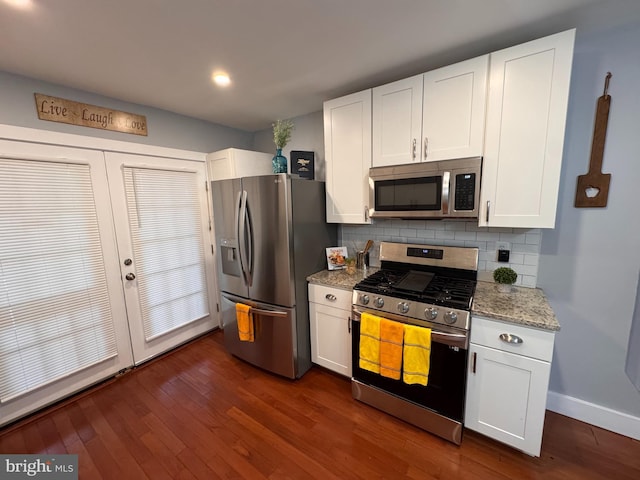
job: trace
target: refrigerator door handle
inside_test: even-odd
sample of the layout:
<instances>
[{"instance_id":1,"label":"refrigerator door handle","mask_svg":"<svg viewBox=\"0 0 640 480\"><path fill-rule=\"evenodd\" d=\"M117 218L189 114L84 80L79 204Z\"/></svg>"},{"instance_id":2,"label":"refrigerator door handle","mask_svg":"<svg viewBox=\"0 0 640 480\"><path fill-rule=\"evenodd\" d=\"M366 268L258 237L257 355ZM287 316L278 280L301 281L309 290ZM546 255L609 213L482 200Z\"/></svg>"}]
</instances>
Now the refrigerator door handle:
<instances>
[{"instance_id":1,"label":"refrigerator door handle","mask_svg":"<svg viewBox=\"0 0 640 480\"><path fill-rule=\"evenodd\" d=\"M243 280L246 286L249 285L245 266L246 256L245 248L246 244L245 240L245 229L246 213L245 209L246 197L246 191L239 191L238 194L236 204L237 209L236 214L236 233L238 244L238 254Z\"/></svg>"},{"instance_id":2,"label":"refrigerator door handle","mask_svg":"<svg viewBox=\"0 0 640 480\"><path fill-rule=\"evenodd\" d=\"M245 204L244 204L246 223L246 234L245 232L247 243L246 241L247 249L247 271L248 285L252 286L253 282L254 264L254 241L252 223L251 212L248 197L245 191Z\"/></svg>"},{"instance_id":3,"label":"refrigerator door handle","mask_svg":"<svg viewBox=\"0 0 640 480\"><path fill-rule=\"evenodd\" d=\"M270 316L273 317L288 317L289 313L283 311L271 310L260 309L254 308L252 306L251 311L253 314Z\"/></svg>"}]
</instances>

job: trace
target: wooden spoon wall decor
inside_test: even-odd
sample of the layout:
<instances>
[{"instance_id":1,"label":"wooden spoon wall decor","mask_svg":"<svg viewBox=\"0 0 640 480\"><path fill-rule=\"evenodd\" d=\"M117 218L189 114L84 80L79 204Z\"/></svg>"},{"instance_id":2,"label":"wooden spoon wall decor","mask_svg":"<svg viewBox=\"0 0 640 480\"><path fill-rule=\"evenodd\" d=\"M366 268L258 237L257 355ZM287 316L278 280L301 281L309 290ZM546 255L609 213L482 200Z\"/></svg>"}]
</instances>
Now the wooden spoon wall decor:
<instances>
[{"instance_id":1,"label":"wooden spoon wall decor","mask_svg":"<svg viewBox=\"0 0 640 480\"><path fill-rule=\"evenodd\" d=\"M609 81L612 75L609 71L605 78L604 94L598 98L597 105L589 169L587 174L578 176L576 193L574 206L577 208L592 207L606 207L607 203L611 174L602 174L602 167L604 148L611 98L608 94Z\"/></svg>"}]
</instances>

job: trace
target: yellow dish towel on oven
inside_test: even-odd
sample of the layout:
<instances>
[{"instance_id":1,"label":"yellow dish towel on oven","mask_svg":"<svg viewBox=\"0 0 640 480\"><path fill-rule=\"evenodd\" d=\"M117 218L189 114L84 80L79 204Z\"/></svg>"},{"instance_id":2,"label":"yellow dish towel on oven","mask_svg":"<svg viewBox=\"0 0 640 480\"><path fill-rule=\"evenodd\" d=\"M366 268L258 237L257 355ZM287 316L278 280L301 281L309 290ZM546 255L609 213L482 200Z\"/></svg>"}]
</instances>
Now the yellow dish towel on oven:
<instances>
[{"instance_id":1,"label":"yellow dish towel on oven","mask_svg":"<svg viewBox=\"0 0 640 480\"><path fill-rule=\"evenodd\" d=\"M359 345L359 367L374 373L380 373L380 317L366 313L362 313L361 317Z\"/></svg>"},{"instance_id":2,"label":"yellow dish towel on oven","mask_svg":"<svg viewBox=\"0 0 640 480\"><path fill-rule=\"evenodd\" d=\"M387 319L381 318L380 323L380 375L386 377L399 380L401 376L401 371L403 351L403 324L393 321Z\"/></svg>"},{"instance_id":3,"label":"yellow dish towel on oven","mask_svg":"<svg viewBox=\"0 0 640 480\"><path fill-rule=\"evenodd\" d=\"M427 385L430 365L431 335L431 329L410 325L404 325L403 374L403 382L407 384L419 384L425 386Z\"/></svg>"},{"instance_id":4,"label":"yellow dish towel on oven","mask_svg":"<svg viewBox=\"0 0 640 480\"><path fill-rule=\"evenodd\" d=\"M236 315L239 338L241 341L254 342L254 326L253 317L250 306L240 303L236 303Z\"/></svg>"}]
</instances>

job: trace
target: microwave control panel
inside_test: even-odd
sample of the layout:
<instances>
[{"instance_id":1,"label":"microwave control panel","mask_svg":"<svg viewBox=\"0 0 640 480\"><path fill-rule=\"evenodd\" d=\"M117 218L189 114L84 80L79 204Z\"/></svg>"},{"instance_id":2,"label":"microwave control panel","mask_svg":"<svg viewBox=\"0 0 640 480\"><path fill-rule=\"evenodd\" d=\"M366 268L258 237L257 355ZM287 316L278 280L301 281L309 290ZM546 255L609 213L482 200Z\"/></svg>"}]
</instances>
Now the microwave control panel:
<instances>
[{"instance_id":1,"label":"microwave control panel","mask_svg":"<svg viewBox=\"0 0 640 480\"><path fill-rule=\"evenodd\" d=\"M459 174L455 176L455 202L454 207L456 211L463 211L467 210L472 211L475 207L475 195L476 173L467 173L465 174Z\"/></svg>"}]
</instances>

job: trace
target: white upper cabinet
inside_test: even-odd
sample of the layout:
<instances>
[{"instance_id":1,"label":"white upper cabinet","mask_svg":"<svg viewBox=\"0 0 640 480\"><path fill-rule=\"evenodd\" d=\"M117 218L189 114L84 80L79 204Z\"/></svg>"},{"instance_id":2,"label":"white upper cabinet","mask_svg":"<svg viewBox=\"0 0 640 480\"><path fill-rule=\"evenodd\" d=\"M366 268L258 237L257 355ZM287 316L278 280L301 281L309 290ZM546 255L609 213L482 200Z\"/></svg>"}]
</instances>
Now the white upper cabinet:
<instances>
[{"instance_id":1,"label":"white upper cabinet","mask_svg":"<svg viewBox=\"0 0 640 480\"><path fill-rule=\"evenodd\" d=\"M421 160L420 148L422 124L423 74L412 77L374 88L372 92L373 100L373 167L409 163Z\"/></svg>"},{"instance_id":2,"label":"white upper cabinet","mask_svg":"<svg viewBox=\"0 0 640 480\"><path fill-rule=\"evenodd\" d=\"M481 197L479 226L542 228L554 228L555 221L573 53L575 30L570 30L496 52L491 54Z\"/></svg>"},{"instance_id":3,"label":"white upper cabinet","mask_svg":"<svg viewBox=\"0 0 640 480\"><path fill-rule=\"evenodd\" d=\"M486 55L378 87L373 89L373 166L384 166L476 156L481 156L483 148L488 62L490 56Z\"/></svg>"},{"instance_id":4,"label":"white upper cabinet","mask_svg":"<svg viewBox=\"0 0 640 480\"><path fill-rule=\"evenodd\" d=\"M272 174L272 155L267 153L251 151L234 148L228 148L223 150L210 153L207 156L207 167L209 180L220 180L247 176Z\"/></svg>"},{"instance_id":5,"label":"white upper cabinet","mask_svg":"<svg viewBox=\"0 0 640 480\"><path fill-rule=\"evenodd\" d=\"M422 161L430 161L481 156L483 152L488 68L489 56L486 55L435 70L424 74L422 134Z\"/></svg>"},{"instance_id":6,"label":"white upper cabinet","mask_svg":"<svg viewBox=\"0 0 640 480\"><path fill-rule=\"evenodd\" d=\"M326 173L326 194L327 222L332 223L366 224L371 222L368 216L369 172L371 165L371 89L324 102L324 130Z\"/></svg>"}]
</instances>

